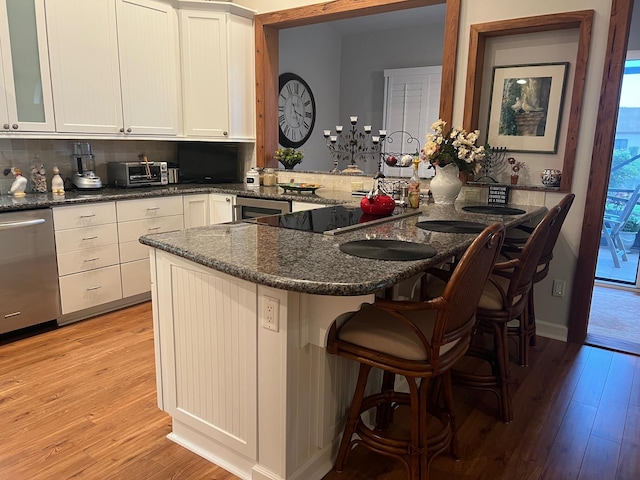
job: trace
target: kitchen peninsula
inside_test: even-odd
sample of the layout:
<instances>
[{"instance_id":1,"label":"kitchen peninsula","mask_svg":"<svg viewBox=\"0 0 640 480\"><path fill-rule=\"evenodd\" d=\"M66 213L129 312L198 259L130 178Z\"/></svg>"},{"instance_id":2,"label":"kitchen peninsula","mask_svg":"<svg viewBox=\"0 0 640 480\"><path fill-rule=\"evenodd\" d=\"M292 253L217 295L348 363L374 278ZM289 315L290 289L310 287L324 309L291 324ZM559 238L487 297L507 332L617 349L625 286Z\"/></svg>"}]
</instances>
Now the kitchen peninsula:
<instances>
[{"instance_id":1,"label":"kitchen peninsula","mask_svg":"<svg viewBox=\"0 0 640 480\"><path fill-rule=\"evenodd\" d=\"M438 233L416 228L416 221L450 219L486 223L502 221L508 226L522 223L545 212L544 206L517 206L526 213L510 216L470 214L461 210L462 204L451 206L425 205L419 215L395 219L338 235L325 235L250 223L234 223L145 236L139 241L151 247L152 292L159 406L173 417L171 439L243 478L264 480L320 478L330 470L358 369L348 361L325 353L326 331L336 316L373 300L375 293L408 280L428 265L435 265L465 251L475 235ZM347 241L373 238L428 243L438 252L428 260L404 261L380 261L342 254L338 246Z\"/></svg>"}]
</instances>

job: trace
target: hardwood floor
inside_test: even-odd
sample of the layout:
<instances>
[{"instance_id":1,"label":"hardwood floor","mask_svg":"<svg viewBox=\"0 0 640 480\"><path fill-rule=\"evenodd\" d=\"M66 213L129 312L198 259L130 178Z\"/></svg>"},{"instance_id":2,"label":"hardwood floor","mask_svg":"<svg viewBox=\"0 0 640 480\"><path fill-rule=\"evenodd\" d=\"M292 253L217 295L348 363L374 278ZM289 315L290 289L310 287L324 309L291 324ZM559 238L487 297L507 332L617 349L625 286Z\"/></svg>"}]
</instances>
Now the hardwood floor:
<instances>
[{"instance_id":1,"label":"hardwood floor","mask_svg":"<svg viewBox=\"0 0 640 480\"><path fill-rule=\"evenodd\" d=\"M610 286L594 284L586 343L608 349L640 355L640 320L637 314L640 304L640 291L634 290L621 289Z\"/></svg>"},{"instance_id":2,"label":"hardwood floor","mask_svg":"<svg viewBox=\"0 0 640 480\"><path fill-rule=\"evenodd\" d=\"M236 477L164 438L170 431L170 418L156 407L155 376L150 303L146 303L34 336L0 345L0 479L207 479L228 480ZM462 460L456 461L446 454L437 457L430 468L432 479L530 479L609 479L624 480L640 478L640 357L540 338L528 368L513 367L515 420L508 426L495 419L495 397L456 389ZM357 448L352 454L344 474L329 473L324 480L405 479L405 473L397 462Z\"/></svg>"}]
</instances>

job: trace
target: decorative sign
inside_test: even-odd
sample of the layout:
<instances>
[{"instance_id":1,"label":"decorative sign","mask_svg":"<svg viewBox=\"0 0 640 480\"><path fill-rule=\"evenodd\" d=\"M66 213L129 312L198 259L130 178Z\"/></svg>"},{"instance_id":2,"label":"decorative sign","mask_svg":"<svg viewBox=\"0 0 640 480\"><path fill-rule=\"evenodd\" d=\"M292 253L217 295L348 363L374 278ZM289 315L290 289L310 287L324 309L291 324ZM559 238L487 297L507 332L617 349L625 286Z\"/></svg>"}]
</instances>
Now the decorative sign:
<instances>
[{"instance_id":1,"label":"decorative sign","mask_svg":"<svg viewBox=\"0 0 640 480\"><path fill-rule=\"evenodd\" d=\"M500 205L504 205L508 204L510 187L501 185L489 185L488 204Z\"/></svg>"}]
</instances>

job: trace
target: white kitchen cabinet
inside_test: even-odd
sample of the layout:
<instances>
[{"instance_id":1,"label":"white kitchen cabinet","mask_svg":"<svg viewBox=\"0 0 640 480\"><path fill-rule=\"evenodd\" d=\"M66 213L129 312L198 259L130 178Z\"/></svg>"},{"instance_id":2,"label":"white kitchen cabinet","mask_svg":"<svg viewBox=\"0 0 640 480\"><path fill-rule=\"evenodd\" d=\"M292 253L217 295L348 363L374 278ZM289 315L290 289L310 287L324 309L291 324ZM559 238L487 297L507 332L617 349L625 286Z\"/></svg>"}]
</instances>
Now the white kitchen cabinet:
<instances>
[{"instance_id":1,"label":"white kitchen cabinet","mask_svg":"<svg viewBox=\"0 0 640 480\"><path fill-rule=\"evenodd\" d=\"M184 229L209 225L209 194L204 194L200 194L184 195L183 198L184 220Z\"/></svg>"},{"instance_id":2,"label":"white kitchen cabinet","mask_svg":"<svg viewBox=\"0 0 640 480\"><path fill-rule=\"evenodd\" d=\"M55 127L49 68L49 62L45 21L44 0L1 0L0 5L0 133L11 132L15 133L28 132L51 132Z\"/></svg>"},{"instance_id":3,"label":"white kitchen cabinet","mask_svg":"<svg viewBox=\"0 0 640 480\"><path fill-rule=\"evenodd\" d=\"M115 202L102 202L93 204L55 207L53 211L62 315L66 315L122 299L122 293Z\"/></svg>"},{"instance_id":4,"label":"white kitchen cabinet","mask_svg":"<svg viewBox=\"0 0 640 480\"><path fill-rule=\"evenodd\" d=\"M230 222L235 220L234 215L234 210L236 202L236 195L220 194L211 193L209 196L209 204L210 224L216 224Z\"/></svg>"},{"instance_id":5,"label":"white kitchen cabinet","mask_svg":"<svg viewBox=\"0 0 640 480\"><path fill-rule=\"evenodd\" d=\"M151 0L105 0L89 2L85 0L58 0L47 2L46 7L52 87L55 104L56 128L57 132L135 135L176 135L179 130L178 97L178 69L177 16L175 10L169 5Z\"/></svg>"},{"instance_id":6,"label":"white kitchen cabinet","mask_svg":"<svg viewBox=\"0 0 640 480\"><path fill-rule=\"evenodd\" d=\"M172 440L246 479L319 479L331 468L358 373L356 363L327 353L325 349L327 330L336 317L344 312L356 310L361 303L374 301L374 296L332 297L297 293L259 285L203 266L161 250L151 248L154 311L153 318L159 407L171 415ZM262 316L266 299L276 303L277 331L264 327Z\"/></svg>"},{"instance_id":7,"label":"white kitchen cabinet","mask_svg":"<svg viewBox=\"0 0 640 480\"><path fill-rule=\"evenodd\" d=\"M143 235L180 230L184 229L182 196L157 197L131 200L116 201L116 210L118 221L118 241L120 253L122 292L124 298L150 292L151 286L148 247L140 243L138 239Z\"/></svg>"},{"instance_id":8,"label":"white kitchen cabinet","mask_svg":"<svg viewBox=\"0 0 640 480\"><path fill-rule=\"evenodd\" d=\"M148 219L176 215L183 215L182 201L180 195L175 196L155 197L131 200L118 201L116 204L117 217L119 224L126 221Z\"/></svg>"},{"instance_id":9,"label":"white kitchen cabinet","mask_svg":"<svg viewBox=\"0 0 640 480\"><path fill-rule=\"evenodd\" d=\"M191 228L229 222L234 220L233 210L235 205L236 195L211 193L212 194L196 194L183 196L184 218L185 228Z\"/></svg>"},{"instance_id":10,"label":"white kitchen cabinet","mask_svg":"<svg viewBox=\"0 0 640 480\"><path fill-rule=\"evenodd\" d=\"M234 457L253 465L257 459L257 339L258 335L257 286L249 282L207 269L179 258L160 254L165 261L157 262L152 252L157 273L156 286L160 286L157 298L160 303L160 317L154 317L154 333L157 352L163 351L156 359L160 367L157 371L160 375L157 381L162 393L160 400L163 409L172 415L174 423L179 422L202 438L206 438L221 446L219 453L224 456L223 450L234 452Z\"/></svg>"},{"instance_id":11,"label":"white kitchen cabinet","mask_svg":"<svg viewBox=\"0 0 640 480\"><path fill-rule=\"evenodd\" d=\"M127 298L137 295L148 294L150 289L151 281L149 263L149 259L144 259L121 264L121 274L123 298Z\"/></svg>"},{"instance_id":12,"label":"white kitchen cabinet","mask_svg":"<svg viewBox=\"0 0 640 480\"><path fill-rule=\"evenodd\" d=\"M59 280L62 310L63 315L75 312L122 299L122 294L120 272L120 265L113 265L107 267L69 275L61 276Z\"/></svg>"},{"instance_id":13,"label":"white kitchen cabinet","mask_svg":"<svg viewBox=\"0 0 640 480\"><path fill-rule=\"evenodd\" d=\"M181 230L183 229L183 214L178 215L164 216L156 218L132 220L118 223L118 236L120 248L120 261L123 263L137 260L146 259L148 255L148 247L142 244L138 241L141 236L150 234Z\"/></svg>"},{"instance_id":14,"label":"white kitchen cabinet","mask_svg":"<svg viewBox=\"0 0 640 480\"><path fill-rule=\"evenodd\" d=\"M179 10L182 83L182 101L184 121L184 132L186 136L218 137L238 140L255 138L254 55L254 34L252 12L244 9L238 14L231 11L212 11L208 5L206 10ZM239 6L232 10L240 10Z\"/></svg>"}]
</instances>

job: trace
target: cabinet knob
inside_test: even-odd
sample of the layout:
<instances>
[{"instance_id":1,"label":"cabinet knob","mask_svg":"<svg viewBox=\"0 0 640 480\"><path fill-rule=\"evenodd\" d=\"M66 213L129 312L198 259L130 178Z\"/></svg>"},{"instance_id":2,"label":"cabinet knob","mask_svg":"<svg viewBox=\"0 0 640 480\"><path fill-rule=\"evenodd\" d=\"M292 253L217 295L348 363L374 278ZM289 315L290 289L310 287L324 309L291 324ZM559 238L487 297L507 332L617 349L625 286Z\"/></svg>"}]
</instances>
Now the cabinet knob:
<instances>
[{"instance_id":1,"label":"cabinet knob","mask_svg":"<svg viewBox=\"0 0 640 480\"><path fill-rule=\"evenodd\" d=\"M228 132L227 131L223 131L223 135L226 136L228 136Z\"/></svg>"},{"instance_id":2,"label":"cabinet knob","mask_svg":"<svg viewBox=\"0 0 640 480\"><path fill-rule=\"evenodd\" d=\"M12 124L12 128L15 130L17 130L19 128L18 125L19 124Z\"/></svg>"},{"instance_id":3,"label":"cabinet knob","mask_svg":"<svg viewBox=\"0 0 640 480\"><path fill-rule=\"evenodd\" d=\"M127 128L127 133L131 133L132 131L132 129L131 128Z\"/></svg>"},{"instance_id":4,"label":"cabinet knob","mask_svg":"<svg viewBox=\"0 0 640 480\"><path fill-rule=\"evenodd\" d=\"M119 130L121 133L125 133L123 132L125 131L124 128L120 128Z\"/></svg>"},{"instance_id":5,"label":"cabinet knob","mask_svg":"<svg viewBox=\"0 0 640 480\"><path fill-rule=\"evenodd\" d=\"M225 200L228 204L229 203L231 202L231 199L228 197L226 197Z\"/></svg>"},{"instance_id":6,"label":"cabinet knob","mask_svg":"<svg viewBox=\"0 0 640 480\"><path fill-rule=\"evenodd\" d=\"M10 126L8 123L5 123L3 126L4 129L7 130L11 127Z\"/></svg>"}]
</instances>

